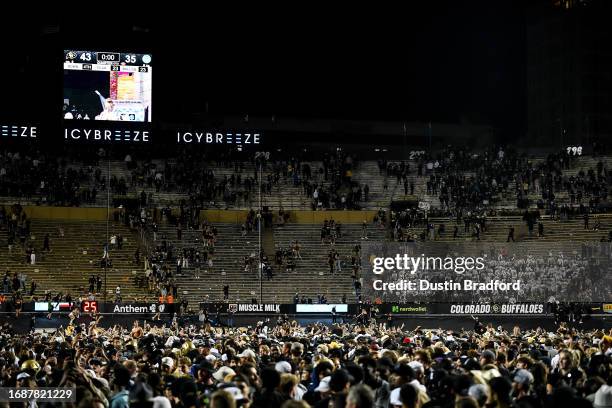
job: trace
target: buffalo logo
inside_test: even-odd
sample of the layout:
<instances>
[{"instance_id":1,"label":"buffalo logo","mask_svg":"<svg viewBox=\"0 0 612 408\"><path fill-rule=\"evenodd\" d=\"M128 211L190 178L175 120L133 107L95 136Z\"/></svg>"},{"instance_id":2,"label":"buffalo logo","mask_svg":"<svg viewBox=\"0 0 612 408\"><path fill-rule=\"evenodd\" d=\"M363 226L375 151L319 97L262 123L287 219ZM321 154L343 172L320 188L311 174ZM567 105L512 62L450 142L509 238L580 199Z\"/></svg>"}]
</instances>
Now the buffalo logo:
<instances>
[{"instance_id":1,"label":"buffalo logo","mask_svg":"<svg viewBox=\"0 0 612 408\"><path fill-rule=\"evenodd\" d=\"M493 313L498 313L502 310L501 309L500 305L496 304L494 304L493 306L492 304L492 309Z\"/></svg>"},{"instance_id":2,"label":"buffalo logo","mask_svg":"<svg viewBox=\"0 0 612 408\"><path fill-rule=\"evenodd\" d=\"M228 307L228 312L231 313L236 313L238 309L238 305L236 304L229 304Z\"/></svg>"},{"instance_id":3,"label":"buffalo logo","mask_svg":"<svg viewBox=\"0 0 612 408\"><path fill-rule=\"evenodd\" d=\"M75 52L73 51L69 51L66 56L67 59L69 60L73 60L77 58L77 56Z\"/></svg>"}]
</instances>

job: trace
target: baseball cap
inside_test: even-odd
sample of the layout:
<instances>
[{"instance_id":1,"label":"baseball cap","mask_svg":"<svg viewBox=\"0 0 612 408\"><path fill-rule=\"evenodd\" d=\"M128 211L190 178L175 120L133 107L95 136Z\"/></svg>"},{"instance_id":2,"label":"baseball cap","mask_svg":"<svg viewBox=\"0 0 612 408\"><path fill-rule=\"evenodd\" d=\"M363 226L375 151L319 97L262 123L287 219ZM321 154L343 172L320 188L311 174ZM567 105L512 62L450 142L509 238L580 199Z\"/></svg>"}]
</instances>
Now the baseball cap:
<instances>
[{"instance_id":1,"label":"baseball cap","mask_svg":"<svg viewBox=\"0 0 612 408\"><path fill-rule=\"evenodd\" d=\"M290 374L292 372L292 368L290 364L286 361L280 361L275 364L275 370L280 373L288 373Z\"/></svg>"},{"instance_id":2,"label":"baseball cap","mask_svg":"<svg viewBox=\"0 0 612 408\"><path fill-rule=\"evenodd\" d=\"M174 360L170 357L163 357L160 364L168 366L169 368L173 368L174 366Z\"/></svg>"},{"instance_id":3,"label":"baseball cap","mask_svg":"<svg viewBox=\"0 0 612 408\"><path fill-rule=\"evenodd\" d=\"M422 363L418 361L411 361L407 364L416 372L424 372L424 367Z\"/></svg>"},{"instance_id":4,"label":"baseball cap","mask_svg":"<svg viewBox=\"0 0 612 408\"><path fill-rule=\"evenodd\" d=\"M481 357L493 360L495 360L496 357L494 352L492 350L488 349L482 352Z\"/></svg>"},{"instance_id":5,"label":"baseball cap","mask_svg":"<svg viewBox=\"0 0 612 408\"><path fill-rule=\"evenodd\" d=\"M224 378L230 375L232 376L236 374L234 370L232 368L225 366L224 366L220 368L214 373L213 374L213 378L218 381L220 382L224 380Z\"/></svg>"},{"instance_id":6,"label":"baseball cap","mask_svg":"<svg viewBox=\"0 0 612 408\"><path fill-rule=\"evenodd\" d=\"M230 386L219 388L230 393L236 402L237 401L243 400L246 398L243 394L241 389L237 387L233 382Z\"/></svg>"},{"instance_id":7,"label":"baseball cap","mask_svg":"<svg viewBox=\"0 0 612 408\"><path fill-rule=\"evenodd\" d=\"M237 357L242 358L250 358L255 359L256 357L256 355L254 351L250 349L245 349L242 353L238 354Z\"/></svg>"},{"instance_id":8,"label":"baseball cap","mask_svg":"<svg viewBox=\"0 0 612 408\"><path fill-rule=\"evenodd\" d=\"M515 373L513 377L513 382L524 385L530 385L534 382L534 378L532 374L532 373L527 370L523 369L518 369Z\"/></svg>"}]
</instances>

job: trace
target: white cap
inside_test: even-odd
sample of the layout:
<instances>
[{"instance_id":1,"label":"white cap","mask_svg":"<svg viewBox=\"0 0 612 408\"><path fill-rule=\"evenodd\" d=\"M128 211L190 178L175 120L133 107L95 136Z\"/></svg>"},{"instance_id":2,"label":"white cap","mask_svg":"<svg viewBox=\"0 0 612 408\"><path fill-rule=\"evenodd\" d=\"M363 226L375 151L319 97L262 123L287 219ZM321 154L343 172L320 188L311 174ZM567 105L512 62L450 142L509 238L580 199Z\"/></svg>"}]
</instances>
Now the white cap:
<instances>
[{"instance_id":1,"label":"white cap","mask_svg":"<svg viewBox=\"0 0 612 408\"><path fill-rule=\"evenodd\" d=\"M174 366L174 360L170 357L164 357L163 359L162 357L161 363L162 365L166 365L171 368L175 367Z\"/></svg>"},{"instance_id":2,"label":"white cap","mask_svg":"<svg viewBox=\"0 0 612 408\"><path fill-rule=\"evenodd\" d=\"M233 397L235 401L237 401L245 399L244 395L242 393L241 389L237 387L224 387L226 388L221 388L225 391L229 392Z\"/></svg>"},{"instance_id":3,"label":"white cap","mask_svg":"<svg viewBox=\"0 0 612 408\"><path fill-rule=\"evenodd\" d=\"M224 366L220 368L214 373L213 374L213 378L220 382L224 380L224 378L228 376L228 375L232 375L232 376L236 374L234 370L232 368L225 366Z\"/></svg>"},{"instance_id":4,"label":"white cap","mask_svg":"<svg viewBox=\"0 0 612 408\"><path fill-rule=\"evenodd\" d=\"M417 361L410 361L408 364L415 372L420 371L420 372L424 372L424 367L422 363Z\"/></svg>"},{"instance_id":5,"label":"white cap","mask_svg":"<svg viewBox=\"0 0 612 408\"><path fill-rule=\"evenodd\" d=\"M292 368L290 364L286 361L280 361L275 364L275 370L280 373L286 373L290 374L292 372Z\"/></svg>"},{"instance_id":6,"label":"white cap","mask_svg":"<svg viewBox=\"0 0 612 408\"><path fill-rule=\"evenodd\" d=\"M242 358L250 358L255 359L256 357L256 355L254 351L250 349L245 349L242 353L238 354L237 357Z\"/></svg>"}]
</instances>

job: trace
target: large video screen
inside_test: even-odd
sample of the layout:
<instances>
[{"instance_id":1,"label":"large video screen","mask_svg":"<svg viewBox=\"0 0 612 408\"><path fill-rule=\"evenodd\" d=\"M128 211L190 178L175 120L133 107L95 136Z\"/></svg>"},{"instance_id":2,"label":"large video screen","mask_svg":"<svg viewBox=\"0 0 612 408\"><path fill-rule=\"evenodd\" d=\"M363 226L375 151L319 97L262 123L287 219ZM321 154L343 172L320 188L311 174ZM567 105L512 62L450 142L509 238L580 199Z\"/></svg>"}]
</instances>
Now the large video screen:
<instances>
[{"instance_id":1,"label":"large video screen","mask_svg":"<svg viewBox=\"0 0 612 408\"><path fill-rule=\"evenodd\" d=\"M70 120L126 121L133 122L151 122L152 116L152 58L150 54L106 52L79 50L64 50L64 62L63 71L64 77L63 100L63 119Z\"/></svg>"}]
</instances>

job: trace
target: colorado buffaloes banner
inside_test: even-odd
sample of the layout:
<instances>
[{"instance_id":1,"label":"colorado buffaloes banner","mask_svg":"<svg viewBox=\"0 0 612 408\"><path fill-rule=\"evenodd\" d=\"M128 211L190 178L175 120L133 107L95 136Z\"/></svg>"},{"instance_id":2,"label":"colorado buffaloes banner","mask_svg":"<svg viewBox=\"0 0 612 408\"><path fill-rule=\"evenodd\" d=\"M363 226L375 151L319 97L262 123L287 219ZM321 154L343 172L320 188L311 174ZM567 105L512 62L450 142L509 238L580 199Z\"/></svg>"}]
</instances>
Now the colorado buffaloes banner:
<instances>
[{"instance_id":1,"label":"colorado buffaloes banner","mask_svg":"<svg viewBox=\"0 0 612 408\"><path fill-rule=\"evenodd\" d=\"M542 303L520 303L514 304L492 303L473 303L469 304L457 303L408 304L395 304L391 303L377 306L379 312L385 314L390 313L394 315L435 315L437 314L448 315L542 315L548 312L547 304Z\"/></svg>"}]
</instances>

